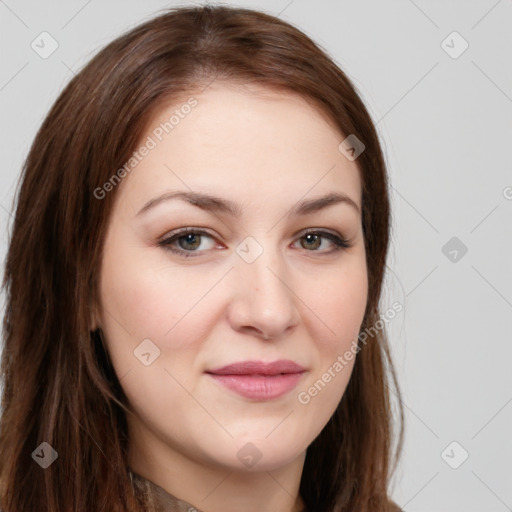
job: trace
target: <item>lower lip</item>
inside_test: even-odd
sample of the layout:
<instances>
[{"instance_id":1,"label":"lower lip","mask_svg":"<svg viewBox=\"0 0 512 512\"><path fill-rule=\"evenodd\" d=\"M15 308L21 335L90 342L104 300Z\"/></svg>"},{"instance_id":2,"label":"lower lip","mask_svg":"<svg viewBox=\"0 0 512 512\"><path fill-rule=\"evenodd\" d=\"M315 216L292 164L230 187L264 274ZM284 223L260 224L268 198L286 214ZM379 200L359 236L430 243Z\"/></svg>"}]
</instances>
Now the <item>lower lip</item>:
<instances>
[{"instance_id":1,"label":"lower lip","mask_svg":"<svg viewBox=\"0 0 512 512\"><path fill-rule=\"evenodd\" d=\"M259 400L269 400L277 398L291 391L297 385L303 374L304 373L293 373L291 374L282 374L273 376L253 375L224 375L208 374L213 378L227 388L235 392L244 397Z\"/></svg>"}]
</instances>

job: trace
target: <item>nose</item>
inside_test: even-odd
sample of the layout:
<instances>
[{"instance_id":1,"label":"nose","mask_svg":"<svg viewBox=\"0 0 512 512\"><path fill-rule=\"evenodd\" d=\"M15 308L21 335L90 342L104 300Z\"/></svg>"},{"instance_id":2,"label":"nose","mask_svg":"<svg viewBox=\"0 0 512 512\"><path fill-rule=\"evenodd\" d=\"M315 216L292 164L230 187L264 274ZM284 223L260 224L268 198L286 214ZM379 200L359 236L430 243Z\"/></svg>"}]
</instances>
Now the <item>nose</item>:
<instances>
[{"instance_id":1,"label":"nose","mask_svg":"<svg viewBox=\"0 0 512 512\"><path fill-rule=\"evenodd\" d=\"M231 276L233 283L233 293L228 308L228 320L233 329L239 332L256 335L264 339L275 339L291 332L299 324L300 316L297 306L299 299L290 282L284 263L270 249L265 249L261 255L252 263L248 263L241 258L236 261L234 271Z\"/></svg>"}]
</instances>

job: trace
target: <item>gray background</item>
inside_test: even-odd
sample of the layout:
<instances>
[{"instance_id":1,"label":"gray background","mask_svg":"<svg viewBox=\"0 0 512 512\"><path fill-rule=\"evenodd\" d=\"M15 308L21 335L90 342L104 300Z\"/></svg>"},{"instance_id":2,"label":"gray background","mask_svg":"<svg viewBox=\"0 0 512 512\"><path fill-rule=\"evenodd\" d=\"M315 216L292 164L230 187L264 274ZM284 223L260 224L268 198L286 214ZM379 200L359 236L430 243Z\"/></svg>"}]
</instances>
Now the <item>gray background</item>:
<instances>
[{"instance_id":1,"label":"gray background","mask_svg":"<svg viewBox=\"0 0 512 512\"><path fill-rule=\"evenodd\" d=\"M510 367L512 352L512 162L512 0L458 1L349 1L267 0L239 2L235 4L262 9L295 24L326 49L355 83L378 127L389 167L393 202L393 237L383 310L398 299L405 308L388 326L403 393L407 425L406 443L392 495L408 511L512 511L512 374ZM0 175L0 251L3 262L7 245L7 229L12 199L21 164L40 123L63 86L98 49L129 28L175 2L74 0L65 2L0 0L0 136L2 141ZM30 46L46 30L60 45L53 54L44 60Z\"/></svg>"}]
</instances>

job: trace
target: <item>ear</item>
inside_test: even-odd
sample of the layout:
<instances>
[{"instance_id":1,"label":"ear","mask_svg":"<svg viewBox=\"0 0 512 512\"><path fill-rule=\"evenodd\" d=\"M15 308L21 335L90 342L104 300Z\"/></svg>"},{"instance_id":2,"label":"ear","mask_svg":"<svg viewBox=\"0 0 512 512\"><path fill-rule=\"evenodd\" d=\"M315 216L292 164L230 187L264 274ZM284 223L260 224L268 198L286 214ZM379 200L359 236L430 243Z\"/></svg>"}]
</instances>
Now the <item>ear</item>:
<instances>
[{"instance_id":1,"label":"ear","mask_svg":"<svg viewBox=\"0 0 512 512\"><path fill-rule=\"evenodd\" d=\"M98 305L94 302L92 302L89 306L89 329L92 333L96 330L101 326L99 310Z\"/></svg>"}]
</instances>

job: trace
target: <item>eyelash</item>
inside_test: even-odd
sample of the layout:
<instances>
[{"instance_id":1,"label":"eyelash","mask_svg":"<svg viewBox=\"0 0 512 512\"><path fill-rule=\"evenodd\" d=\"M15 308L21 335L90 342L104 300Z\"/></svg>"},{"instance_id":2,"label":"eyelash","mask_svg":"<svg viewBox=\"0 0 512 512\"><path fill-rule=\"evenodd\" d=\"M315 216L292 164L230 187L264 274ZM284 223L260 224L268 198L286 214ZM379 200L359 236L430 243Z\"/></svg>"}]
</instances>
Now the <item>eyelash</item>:
<instances>
[{"instance_id":1,"label":"eyelash","mask_svg":"<svg viewBox=\"0 0 512 512\"><path fill-rule=\"evenodd\" d=\"M175 241L189 234L204 236L214 238L214 236L210 233L201 229L189 228L184 228L174 232L169 236L159 241L158 246L166 250L184 257L197 257L202 251L187 251L183 249L178 249L171 246ZM301 235L298 239L299 240L309 235L317 235L323 238L329 239L334 245L333 249L329 251L318 251L317 250L309 251L305 249L303 250L307 252L318 252L321 254L332 254L351 247L349 241L330 232L321 230L308 230Z\"/></svg>"}]
</instances>

